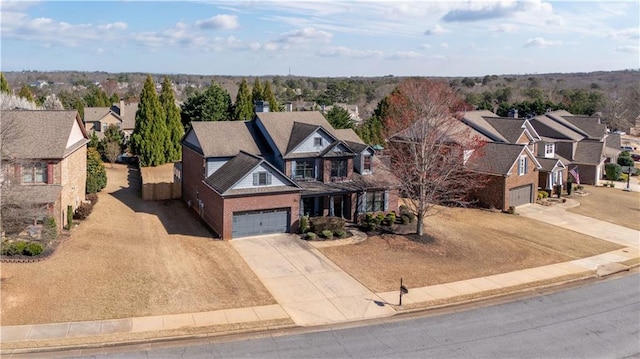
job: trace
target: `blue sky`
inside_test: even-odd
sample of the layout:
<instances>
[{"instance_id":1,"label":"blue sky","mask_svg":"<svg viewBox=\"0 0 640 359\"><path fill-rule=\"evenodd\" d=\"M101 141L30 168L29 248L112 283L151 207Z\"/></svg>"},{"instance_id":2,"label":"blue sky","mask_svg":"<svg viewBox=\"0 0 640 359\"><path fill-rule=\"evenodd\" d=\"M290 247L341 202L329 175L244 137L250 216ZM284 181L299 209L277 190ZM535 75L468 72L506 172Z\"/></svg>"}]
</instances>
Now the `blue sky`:
<instances>
[{"instance_id":1,"label":"blue sky","mask_svg":"<svg viewBox=\"0 0 640 359\"><path fill-rule=\"evenodd\" d=\"M38 70L43 71L62 70L220 75L242 75L359 76L482 76L488 74L520 74L605 71L639 68L640 1L621 1L328 1L165 1L0 1L0 71Z\"/></svg>"}]
</instances>

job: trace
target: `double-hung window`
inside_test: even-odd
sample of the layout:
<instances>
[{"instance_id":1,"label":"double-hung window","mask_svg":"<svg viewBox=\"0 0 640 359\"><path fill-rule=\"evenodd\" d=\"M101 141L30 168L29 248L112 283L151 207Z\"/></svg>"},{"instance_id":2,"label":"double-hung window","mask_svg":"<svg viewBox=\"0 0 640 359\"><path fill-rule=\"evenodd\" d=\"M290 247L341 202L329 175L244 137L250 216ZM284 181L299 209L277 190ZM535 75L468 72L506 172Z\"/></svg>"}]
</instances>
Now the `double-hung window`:
<instances>
[{"instance_id":1,"label":"double-hung window","mask_svg":"<svg viewBox=\"0 0 640 359\"><path fill-rule=\"evenodd\" d=\"M257 172L253 174L253 185L256 186L262 186L271 185L272 181L272 175L269 173L265 171L260 171L262 172Z\"/></svg>"},{"instance_id":2,"label":"double-hung window","mask_svg":"<svg viewBox=\"0 0 640 359\"><path fill-rule=\"evenodd\" d=\"M554 144L552 143L548 143L546 144L545 145L545 157L553 157L554 155Z\"/></svg>"},{"instance_id":3,"label":"double-hung window","mask_svg":"<svg viewBox=\"0 0 640 359\"><path fill-rule=\"evenodd\" d=\"M377 212L384 211L385 197L384 199L385 191L376 191L372 192L366 192L366 212Z\"/></svg>"},{"instance_id":4,"label":"double-hung window","mask_svg":"<svg viewBox=\"0 0 640 359\"><path fill-rule=\"evenodd\" d=\"M300 179L314 179L314 170L315 160L297 160L295 167L295 178Z\"/></svg>"},{"instance_id":5,"label":"double-hung window","mask_svg":"<svg viewBox=\"0 0 640 359\"><path fill-rule=\"evenodd\" d=\"M526 174L527 172L527 157L525 156L521 156L518 161L518 175L520 175L521 176Z\"/></svg>"},{"instance_id":6,"label":"double-hung window","mask_svg":"<svg viewBox=\"0 0 640 359\"><path fill-rule=\"evenodd\" d=\"M336 179L345 178L347 177L347 160L334 160L332 161L331 162L331 177Z\"/></svg>"},{"instance_id":7,"label":"double-hung window","mask_svg":"<svg viewBox=\"0 0 640 359\"><path fill-rule=\"evenodd\" d=\"M22 183L47 183L47 164L40 162L34 162L36 163L23 164L21 168L22 179Z\"/></svg>"}]
</instances>

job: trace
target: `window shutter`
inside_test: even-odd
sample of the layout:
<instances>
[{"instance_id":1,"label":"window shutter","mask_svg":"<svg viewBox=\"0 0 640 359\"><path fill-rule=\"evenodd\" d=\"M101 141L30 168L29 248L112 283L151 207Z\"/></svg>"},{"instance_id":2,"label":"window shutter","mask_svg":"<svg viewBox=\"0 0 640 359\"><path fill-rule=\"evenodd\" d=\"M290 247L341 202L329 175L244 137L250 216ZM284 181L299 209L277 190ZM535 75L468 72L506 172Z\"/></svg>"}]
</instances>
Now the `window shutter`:
<instances>
[{"instance_id":1,"label":"window shutter","mask_svg":"<svg viewBox=\"0 0 640 359\"><path fill-rule=\"evenodd\" d=\"M291 161L291 178L294 178L299 175L298 174L296 170L296 166L297 166L295 159L294 161Z\"/></svg>"},{"instance_id":2,"label":"window shutter","mask_svg":"<svg viewBox=\"0 0 640 359\"><path fill-rule=\"evenodd\" d=\"M366 192L362 192L358 197L358 201L359 213L365 213L366 211L366 201L367 195L366 197Z\"/></svg>"},{"instance_id":3,"label":"window shutter","mask_svg":"<svg viewBox=\"0 0 640 359\"><path fill-rule=\"evenodd\" d=\"M53 184L54 182L54 168L53 163L47 163L47 184Z\"/></svg>"},{"instance_id":4,"label":"window shutter","mask_svg":"<svg viewBox=\"0 0 640 359\"><path fill-rule=\"evenodd\" d=\"M258 176L259 178L258 173L253 173L253 185L256 186L258 185L258 180L259 182Z\"/></svg>"},{"instance_id":5,"label":"window shutter","mask_svg":"<svg viewBox=\"0 0 640 359\"><path fill-rule=\"evenodd\" d=\"M269 185L273 184L272 183L272 174L268 172L267 173L266 184Z\"/></svg>"},{"instance_id":6,"label":"window shutter","mask_svg":"<svg viewBox=\"0 0 640 359\"><path fill-rule=\"evenodd\" d=\"M388 206L389 192L390 191L386 190L384 192L384 211L388 211Z\"/></svg>"}]
</instances>

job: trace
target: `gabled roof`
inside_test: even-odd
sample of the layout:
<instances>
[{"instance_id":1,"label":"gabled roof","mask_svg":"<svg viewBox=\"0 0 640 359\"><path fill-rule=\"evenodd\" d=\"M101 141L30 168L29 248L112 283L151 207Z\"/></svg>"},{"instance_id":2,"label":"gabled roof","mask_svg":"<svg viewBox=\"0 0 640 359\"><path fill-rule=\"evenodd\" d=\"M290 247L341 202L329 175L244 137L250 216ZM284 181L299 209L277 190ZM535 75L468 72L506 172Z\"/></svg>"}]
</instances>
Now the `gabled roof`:
<instances>
[{"instance_id":1,"label":"gabled roof","mask_svg":"<svg viewBox=\"0 0 640 359\"><path fill-rule=\"evenodd\" d=\"M354 156L356 155L350 147L342 141L338 140L325 148L319 155L322 157L337 157ZM344 151L335 151L333 150L341 146L344 147Z\"/></svg>"},{"instance_id":2,"label":"gabled roof","mask_svg":"<svg viewBox=\"0 0 640 359\"><path fill-rule=\"evenodd\" d=\"M526 146L522 145L509 144L496 142L489 142L474 152L467 162L466 166L471 170L479 172L501 175L509 175L511 169L518 160L521 155L525 154L533 161L537 168L541 168L540 164Z\"/></svg>"},{"instance_id":3,"label":"gabled roof","mask_svg":"<svg viewBox=\"0 0 640 359\"><path fill-rule=\"evenodd\" d=\"M490 111L486 110L480 110L476 111L468 111L463 114L462 122L473 128L474 130L487 137L492 141L497 141L507 143L510 142L498 132L492 125L487 122L486 118L496 117L496 114Z\"/></svg>"},{"instance_id":4,"label":"gabled roof","mask_svg":"<svg viewBox=\"0 0 640 359\"><path fill-rule=\"evenodd\" d=\"M139 103L137 102L130 103L124 103L124 107L122 109L119 103L112 105L111 110L120 116L123 122L122 127L123 130L133 130L135 127L135 119L136 113L138 109Z\"/></svg>"},{"instance_id":5,"label":"gabled roof","mask_svg":"<svg viewBox=\"0 0 640 359\"><path fill-rule=\"evenodd\" d=\"M20 110L16 111L2 111L2 119L0 126L12 126L7 130L10 134L3 145L3 150L7 152L2 155L14 156L20 159L64 159L68 154L85 145L88 141L88 136L79 115L76 110L64 111L34 110Z\"/></svg>"},{"instance_id":6,"label":"gabled roof","mask_svg":"<svg viewBox=\"0 0 640 359\"><path fill-rule=\"evenodd\" d=\"M566 168L566 167L562 162L561 160L554 158L553 158L536 157L537 161L539 162L541 166L540 170L546 172L550 172L557 168Z\"/></svg>"},{"instance_id":7,"label":"gabled roof","mask_svg":"<svg viewBox=\"0 0 640 359\"><path fill-rule=\"evenodd\" d=\"M540 115L542 116L537 116L529 120L529 121L534 128L541 137L546 137L556 139L567 139L573 141L579 141L586 137L582 135L545 115Z\"/></svg>"},{"instance_id":8,"label":"gabled roof","mask_svg":"<svg viewBox=\"0 0 640 359\"><path fill-rule=\"evenodd\" d=\"M197 151L205 157L233 157L241 151L257 155L264 155L270 152L266 144L264 139L254 125L253 121L193 121L189 130L183 138L182 143L187 146ZM193 142L189 141L192 135L198 140Z\"/></svg>"},{"instance_id":9,"label":"gabled roof","mask_svg":"<svg viewBox=\"0 0 640 359\"><path fill-rule=\"evenodd\" d=\"M606 134L606 125L600 123L600 119L598 117L584 116L563 116L563 118L577 128L584 135L589 139L598 140L602 140Z\"/></svg>"},{"instance_id":10,"label":"gabled roof","mask_svg":"<svg viewBox=\"0 0 640 359\"><path fill-rule=\"evenodd\" d=\"M622 145L621 140L621 135L619 134L611 133L606 136L605 140L605 144L607 148L609 148L620 151Z\"/></svg>"},{"instance_id":11,"label":"gabled roof","mask_svg":"<svg viewBox=\"0 0 640 359\"><path fill-rule=\"evenodd\" d=\"M361 153L368 148L373 152L373 148L362 141L362 140L356 133L353 129L336 129L335 132L339 139L345 142L351 149L357 153Z\"/></svg>"},{"instance_id":12,"label":"gabled roof","mask_svg":"<svg viewBox=\"0 0 640 359\"><path fill-rule=\"evenodd\" d=\"M322 128L318 125L311 124L298 122L294 122L291 132L286 152L284 153L285 155L291 152L314 133Z\"/></svg>"},{"instance_id":13,"label":"gabled roof","mask_svg":"<svg viewBox=\"0 0 640 359\"><path fill-rule=\"evenodd\" d=\"M577 143L573 163L582 164L595 165L599 165L603 161L604 149L604 142L596 141L591 141L585 140Z\"/></svg>"},{"instance_id":14,"label":"gabled roof","mask_svg":"<svg viewBox=\"0 0 640 359\"><path fill-rule=\"evenodd\" d=\"M228 161L215 172L203 181L221 195L229 193L237 183L253 171L257 167L264 164L270 168L273 173L280 174L282 178L288 181L293 189L299 189L296 183L288 179L285 175L280 172L267 161L262 158L240 150L238 154ZM282 186L263 188L259 192L279 192L283 190Z\"/></svg>"},{"instance_id":15,"label":"gabled roof","mask_svg":"<svg viewBox=\"0 0 640 359\"><path fill-rule=\"evenodd\" d=\"M507 143L515 144L524 132L531 140L540 140L534 130L533 134L526 125L528 121L525 119L498 117L485 117L486 122L492 126L499 134L507 140Z\"/></svg>"},{"instance_id":16,"label":"gabled roof","mask_svg":"<svg viewBox=\"0 0 640 359\"><path fill-rule=\"evenodd\" d=\"M85 123L98 121L110 114L111 114L118 120L122 121L118 113L113 111L112 108L106 107L85 107L84 110L84 119Z\"/></svg>"},{"instance_id":17,"label":"gabled roof","mask_svg":"<svg viewBox=\"0 0 640 359\"><path fill-rule=\"evenodd\" d=\"M333 128L320 112L316 111L298 111L294 112L260 112L256 113L256 117L264 127L267 133L266 135L270 137L279 151L282 155L286 154L288 149L291 136L296 122L320 127L336 139L336 135Z\"/></svg>"}]
</instances>

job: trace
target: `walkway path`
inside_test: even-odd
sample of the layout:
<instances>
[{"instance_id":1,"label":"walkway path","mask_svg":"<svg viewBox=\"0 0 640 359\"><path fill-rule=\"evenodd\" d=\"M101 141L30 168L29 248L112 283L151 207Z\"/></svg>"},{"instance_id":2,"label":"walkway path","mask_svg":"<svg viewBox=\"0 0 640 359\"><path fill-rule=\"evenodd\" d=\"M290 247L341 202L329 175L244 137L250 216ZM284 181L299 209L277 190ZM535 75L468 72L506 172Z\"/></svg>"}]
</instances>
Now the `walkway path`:
<instances>
[{"instance_id":1,"label":"walkway path","mask_svg":"<svg viewBox=\"0 0 640 359\"><path fill-rule=\"evenodd\" d=\"M299 239L297 235L285 234L262 236L233 240L232 244L295 323L302 326L318 325L393 315L395 310L382 302L382 300L307 243Z\"/></svg>"}]
</instances>

